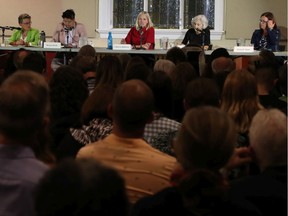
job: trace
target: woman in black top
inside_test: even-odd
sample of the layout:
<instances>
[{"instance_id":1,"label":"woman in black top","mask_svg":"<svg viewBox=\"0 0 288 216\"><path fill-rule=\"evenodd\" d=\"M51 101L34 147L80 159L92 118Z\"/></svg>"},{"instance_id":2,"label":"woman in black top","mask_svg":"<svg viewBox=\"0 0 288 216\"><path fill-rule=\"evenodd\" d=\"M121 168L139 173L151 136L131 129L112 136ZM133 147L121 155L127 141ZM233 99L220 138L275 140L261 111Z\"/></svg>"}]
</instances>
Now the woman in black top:
<instances>
[{"instance_id":1,"label":"woman in black top","mask_svg":"<svg viewBox=\"0 0 288 216\"><path fill-rule=\"evenodd\" d=\"M210 31L208 25L208 19L203 15L198 15L196 16L191 19L192 28L187 31L183 40L182 43L183 44L188 45L186 44L195 45L199 45L203 47L205 51L206 50L207 50L210 44Z\"/></svg>"}]
</instances>

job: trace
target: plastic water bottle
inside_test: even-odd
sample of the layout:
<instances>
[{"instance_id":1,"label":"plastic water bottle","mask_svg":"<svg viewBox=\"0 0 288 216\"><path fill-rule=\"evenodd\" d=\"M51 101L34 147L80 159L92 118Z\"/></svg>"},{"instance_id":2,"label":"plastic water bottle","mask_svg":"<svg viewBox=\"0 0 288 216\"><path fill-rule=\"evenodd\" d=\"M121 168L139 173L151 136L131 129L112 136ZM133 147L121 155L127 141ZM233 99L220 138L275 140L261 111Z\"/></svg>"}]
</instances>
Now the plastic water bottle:
<instances>
[{"instance_id":1,"label":"plastic water bottle","mask_svg":"<svg viewBox=\"0 0 288 216\"><path fill-rule=\"evenodd\" d=\"M44 31L41 31L40 34L40 45L43 49L44 46L44 42L46 42L46 35Z\"/></svg>"},{"instance_id":2,"label":"plastic water bottle","mask_svg":"<svg viewBox=\"0 0 288 216\"><path fill-rule=\"evenodd\" d=\"M107 48L110 49L114 48L113 47L113 43L112 32L108 32Z\"/></svg>"}]
</instances>

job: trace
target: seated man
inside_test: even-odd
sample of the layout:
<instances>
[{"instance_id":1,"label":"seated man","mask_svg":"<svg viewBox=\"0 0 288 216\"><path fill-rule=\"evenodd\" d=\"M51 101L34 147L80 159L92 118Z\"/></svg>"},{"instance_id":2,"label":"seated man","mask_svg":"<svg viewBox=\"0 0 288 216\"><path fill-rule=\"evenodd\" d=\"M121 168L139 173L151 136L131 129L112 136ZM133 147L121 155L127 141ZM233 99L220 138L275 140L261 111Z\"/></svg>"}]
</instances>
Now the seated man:
<instances>
[{"instance_id":1,"label":"seated man","mask_svg":"<svg viewBox=\"0 0 288 216\"><path fill-rule=\"evenodd\" d=\"M112 105L108 108L113 120L113 126L112 133L102 140L84 147L77 153L77 158L93 157L106 165L116 168L125 179L127 192L131 203L135 203L140 198L149 195L151 195L168 186L170 181L170 176L175 166L176 162L175 158L157 150L144 141L143 136L144 130L146 123L151 122L153 118L153 94L150 88L143 82L139 80L130 80L121 84L117 89L113 97Z\"/></svg>"},{"instance_id":2,"label":"seated man","mask_svg":"<svg viewBox=\"0 0 288 216\"><path fill-rule=\"evenodd\" d=\"M0 214L12 216L28 216L35 215L33 195L35 187L39 180L48 169L48 166L38 160L44 151L43 147L38 138L46 129L48 123L49 101L49 93L48 86L44 78L40 75L31 71L17 71L5 80L0 87L0 165ZM45 139L42 135L40 139Z\"/></svg>"}]
</instances>

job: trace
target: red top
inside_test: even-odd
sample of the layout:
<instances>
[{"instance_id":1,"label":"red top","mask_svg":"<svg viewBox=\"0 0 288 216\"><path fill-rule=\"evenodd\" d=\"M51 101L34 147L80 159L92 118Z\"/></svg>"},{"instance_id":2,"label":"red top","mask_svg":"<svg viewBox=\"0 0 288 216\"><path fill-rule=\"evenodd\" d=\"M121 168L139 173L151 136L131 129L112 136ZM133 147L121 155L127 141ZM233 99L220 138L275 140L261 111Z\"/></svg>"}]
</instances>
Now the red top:
<instances>
[{"instance_id":1,"label":"red top","mask_svg":"<svg viewBox=\"0 0 288 216\"><path fill-rule=\"evenodd\" d=\"M148 43L152 43L151 44L149 47L149 49L154 49L155 43L155 31L153 27L148 28L150 29L142 28L142 44ZM140 45L140 30L137 30L135 26L131 28L126 37L125 40L127 44L136 45Z\"/></svg>"}]
</instances>

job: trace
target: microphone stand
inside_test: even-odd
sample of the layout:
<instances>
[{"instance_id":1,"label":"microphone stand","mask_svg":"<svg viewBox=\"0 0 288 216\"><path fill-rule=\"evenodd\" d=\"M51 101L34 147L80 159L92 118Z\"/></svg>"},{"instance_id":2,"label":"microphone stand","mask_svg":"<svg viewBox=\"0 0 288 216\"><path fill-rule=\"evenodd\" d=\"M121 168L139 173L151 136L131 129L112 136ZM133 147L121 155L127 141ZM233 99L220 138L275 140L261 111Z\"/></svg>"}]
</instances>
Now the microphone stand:
<instances>
[{"instance_id":1,"label":"microphone stand","mask_svg":"<svg viewBox=\"0 0 288 216\"><path fill-rule=\"evenodd\" d=\"M66 47L68 47L69 41L69 30L67 29L65 29L66 37ZM63 60L63 64L66 65L67 64L67 60L65 52L64 51Z\"/></svg>"},{"instance_id":2,"label":"microphone stand","mask_svg":"<svg viewBox=\"0 0 288 216\"><path fill-rule=\"evenodd\" d=\"M2 30L2 43L4 43L5 33L5 31L6 27L4 27L0 26L0 27Z\"/></svg>"},{"instance_id":3,"label":"microphone stand","mask_svg":"<svg viewBox=\"0 0 288 216\"><path fill-rule=\"evenodd\" d=\"M140 48L137 49L146 49L142 47L142 43L143 37L142 38L143 33L142 26L139 30L140 36Z\"/></svg>"}]
</instances>

